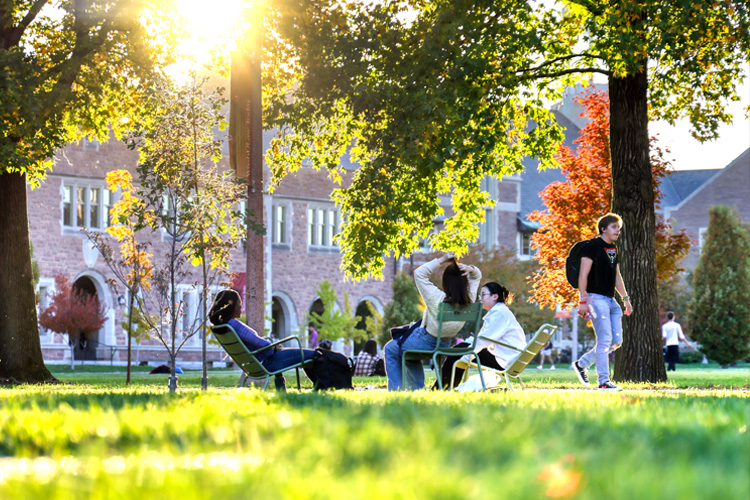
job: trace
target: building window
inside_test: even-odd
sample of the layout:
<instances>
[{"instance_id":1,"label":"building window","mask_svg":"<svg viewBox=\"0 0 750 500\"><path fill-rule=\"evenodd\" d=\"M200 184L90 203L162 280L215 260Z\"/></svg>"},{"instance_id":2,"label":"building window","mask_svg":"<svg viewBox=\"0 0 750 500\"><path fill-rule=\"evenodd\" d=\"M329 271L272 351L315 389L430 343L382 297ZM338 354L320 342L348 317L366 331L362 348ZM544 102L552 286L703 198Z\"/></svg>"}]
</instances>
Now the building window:
<instances>
[{"instance_id":1,"label":"building window","mask_svg":"<svg viewBox=\"0 0 750 500\"><path fill-rule=\"evenodd\" d=\"M72 229L77 231L81 228L86 228L98 230L102 230L110 225L109 217L113 199L113 193L107 189L103 182L82 182L74 181L70 182L64 181L62 188L62 224L64 229Z\"/></svg>"},{"instance_id":2,"label":"building window","mask_svg":"<svg viewBox=\"0 0 750 500\"><path fill-rule=\"evenodd\" d=\"M334 238L339 232L340 218L338 210L332 209L318 208L310 207L308 210L308 246L331 247L337 247Z\"/></svg>"},{"instance_id":3,"label":"building window","mask_svg":"<svg viewBox=\"0 0 750 500\"><path fill-rule=\"evenodd\" d=\"M272 205L272 243L279 244L289 244L288 227L288 219L289 207L286 205Z\"/></svg>"},{"instance_id":4,"label":"building window","mask_svg":"<svg viewBox=\"0 0 750 500\"><path fill-rule=\"evenodd\" d=\"M479 225L479 236L478 243L483 245L488 249L493 247L496 242L496 233L495 212L491 209L487 209L485 212L485 221Z\"/></svg>"},{"instance_id":5,"label":"building window","mask_svg":"<svg viewBox=\"0 0 750 500\"><path fill-rule=\"evenodd\" d=\"M704 245L707 231L707 228L703 227L704 228L699 228L699 245L698 250L699 256L702 252L702 249Z\"/></svg>"},{"instance_id":6,"label":"building window","mask_svg":"<svg viewBox=\"0 0 750 500\"><path fill-rule=\"evenodd\" d=\"M98 140L91 140L84 138L83 141L83 150L86 151L99 151L99 146L100 144Z\"/></svg>"},{"instance_id":7,"label":"building window","mask_svg":"<svg viewBox=\"0 0 750 500\"><path fill-rule=\"evenodd\" d=\"M202 328L202 313L203 309L202 294L203 287L198 285L177 285L175 292L175 297L178 314L177 323L177 334L183 338L192 335L192 338L187 341L186 345L195 347L201 344L200 340L203 335ZM208 289L207 302L209 308L215 296L223 288L219 286L210 286Z\"/></svg>"},{"instance_id":8,"label":"building window","mask_svg":"<svg viewBox=\"0 0 750 500\"><path fill-rule=\"evenodd\" d=\"M519 232L519 256L521 257L528 258L532 256L531 243L531 236L533 233L523 231L525 232Z\"/></svg>"}]
</instances>

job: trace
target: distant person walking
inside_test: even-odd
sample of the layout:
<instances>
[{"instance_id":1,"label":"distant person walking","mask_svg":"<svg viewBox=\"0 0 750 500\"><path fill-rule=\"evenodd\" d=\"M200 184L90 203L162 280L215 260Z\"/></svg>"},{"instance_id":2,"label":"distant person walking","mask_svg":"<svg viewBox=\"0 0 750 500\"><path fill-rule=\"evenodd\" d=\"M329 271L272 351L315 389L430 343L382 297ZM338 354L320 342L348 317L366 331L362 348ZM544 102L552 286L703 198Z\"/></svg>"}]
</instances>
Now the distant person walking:
<instances>
[{"instance_id":1,"label":"distant person walking","mask_svg":"<svg viewBox=\"0 0 750 500\"><path fill-rule=\"evenodd\" d=\"M545 358L549 361L551 366L549 370L555 370L554 359L553 361L552 355L553 345L551 341L543 347L540 353L540 361L538 369L543 369L544 365Z\"/></svg>"},{"instance_id":2,"label":"distant person walking","mask_svg":"<svg viewBox=\"0 0 750 500\"><path fill-rule=\"evenodd\" d=\"M308 328L309 338L309 345L310 349L314 349L318 347L318 342L319 334L313 324L310 324Z\"/></svg>"},{"instance_id":3,"label":"distant person walking","mask_svg":"<svg viewBox=\"0 0 750 500\"><path fill-rule=\"evenodd\" d=\"M664 344L667 348L667 360L668 366L667 371L676 371L676 364L679 360L679 342L684 341L691 349L692 346L684 335L680 324L674 320L675 316L674 312L669 311L667 314L668 321L662 325L662 336Z\"/></svg>"},{"instance_id":4,"label":"distant person walking","mask_svg":"<svg viewBox=\"0 0 750 500\"><path fill-rule=\"evenodd\" d=\"M609 380L609 353L620 347L622 342L622 309L614 298L615 290L620 294L625 304L625 314L630 315L633 309L619 269L617 249L614 243L619 237L623 220L616 214L608 213L596 221L599 237L594 239L583 247L578 285L580 296L578 312L581 317L591 318L596 338L596 344L592 350L586 353L572 365L582 385L589 386L588 367L595 362L599 389L617 391L622 389Z\"/></svg>"}]
</instances>

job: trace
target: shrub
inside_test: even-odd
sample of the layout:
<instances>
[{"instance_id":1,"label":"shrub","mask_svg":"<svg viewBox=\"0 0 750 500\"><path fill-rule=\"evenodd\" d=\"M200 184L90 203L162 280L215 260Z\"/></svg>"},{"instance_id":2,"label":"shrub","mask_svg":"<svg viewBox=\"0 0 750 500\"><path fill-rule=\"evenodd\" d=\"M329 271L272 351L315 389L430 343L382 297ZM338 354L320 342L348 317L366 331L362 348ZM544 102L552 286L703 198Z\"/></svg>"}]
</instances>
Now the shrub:
<instances>
[{"instance_id":1,"label":"shrub","mask_svg":"<svg viewBox=\"0 0 750 500\"><path fill-rule=\"evenodd\" d=\"M703 354L699 351L688 351L686 352L681 352L679 356L679 363L683 364L700 363L703 358Z\"/></svg>"},{"instance_id":2,"label":"shrub","mask_svg":"<svg viewBox=\"0 0 750 500\"><path fill-rule=\"evenodd\" d=\"M717 205L709 210L710 218L704 246L693 276L693 295L688 312L691 337L700 343L706 356L724 366L747 357L750 352L750 236L740 223L740 216L727 206Z\"/></svg>"}]
</instances>

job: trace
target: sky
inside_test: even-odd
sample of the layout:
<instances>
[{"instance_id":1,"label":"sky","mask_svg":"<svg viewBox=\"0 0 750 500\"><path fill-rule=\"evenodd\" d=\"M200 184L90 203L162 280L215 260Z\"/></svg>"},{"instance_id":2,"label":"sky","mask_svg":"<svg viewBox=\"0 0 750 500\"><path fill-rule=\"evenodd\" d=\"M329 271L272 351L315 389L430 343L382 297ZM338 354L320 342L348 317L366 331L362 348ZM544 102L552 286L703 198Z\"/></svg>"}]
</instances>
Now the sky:
<instances>
[{"instance_id":1,"label":"sky","mask_svg":"<svg viewBox=\"0 0 750 500\"><path fill-rule=\"evenodd\" d=\"M747 117L745 111L750 104L750 84L747 79L738 89L738 94L742 100L736 103L731 103L729 108L734 116L734 122L730 125L726 125L719 128L719 136L717 140L701 143L690 136L688 121L682 121L673 127L665 122L654 122L650 124L649 129L650 135L658 134L660 144L669 148L671 153L667 157L672 159L672 166L676 170L712 169L725 167L746 150L750 147L750 121ZM750 70L745 72L750 76Z\"/></svg>"}]
</instances>

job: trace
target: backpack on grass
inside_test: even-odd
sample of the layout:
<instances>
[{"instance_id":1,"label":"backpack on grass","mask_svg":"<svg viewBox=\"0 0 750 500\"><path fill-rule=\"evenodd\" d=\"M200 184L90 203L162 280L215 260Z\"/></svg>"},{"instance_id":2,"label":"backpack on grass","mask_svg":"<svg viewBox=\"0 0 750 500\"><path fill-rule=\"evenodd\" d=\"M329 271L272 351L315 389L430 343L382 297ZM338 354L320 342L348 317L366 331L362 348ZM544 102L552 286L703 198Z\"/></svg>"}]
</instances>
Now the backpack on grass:
<instances>
[{"instance_id":1,"label":"backpack on grass","mask_svg":"<svg viewBox=\"0 0 750 500\"><path fill-rule=\"evenodd\" d=\"M581 265L581 260L584 248L596 239L593 239L580 241L574 244L571 248L566 259L565 268L566 278L571 287L578 290L578 283Z\"/></svg>"},{"instance_id":2,"label":"backpack on grass","mask_svg":"<svg viewBox=\"0 0 750 500\"><path fill-rule=\"evenodd\" d=\"M353 364L350 359L338 352L326 349L316 348L313 360L313 370L316 380L313 390L340 389L353 389L352 380Z\"/></svg>"}]
</instances>

